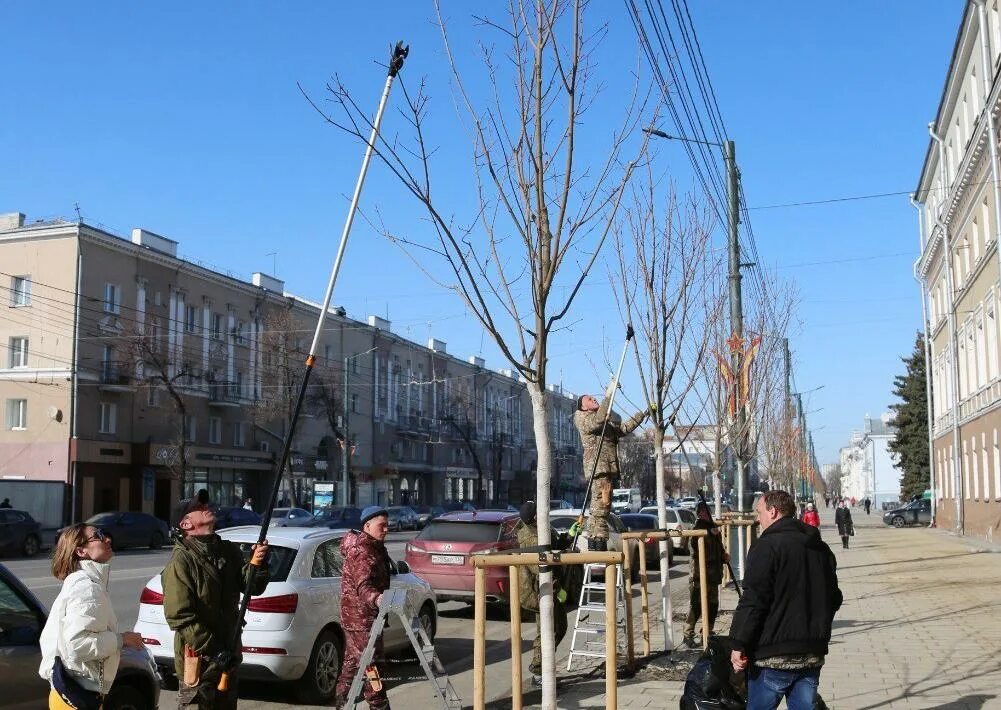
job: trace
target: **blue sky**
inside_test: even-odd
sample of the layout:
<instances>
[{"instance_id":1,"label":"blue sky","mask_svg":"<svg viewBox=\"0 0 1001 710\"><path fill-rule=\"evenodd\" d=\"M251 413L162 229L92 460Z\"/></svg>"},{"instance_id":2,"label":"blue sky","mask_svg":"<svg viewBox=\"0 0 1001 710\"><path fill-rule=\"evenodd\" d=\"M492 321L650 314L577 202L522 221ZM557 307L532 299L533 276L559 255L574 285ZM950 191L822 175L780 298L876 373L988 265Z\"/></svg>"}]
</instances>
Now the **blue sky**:
<instances>
[{"instance_id":1,"label":"blue sky","mask_svg":"<svg viewBox=\"0 0 1001 710\"><path fill-rule=\"evenodd\" d=\"M270 272L277 251L277 274L297 293L320 299L360 159L358 144L321 122L298 93L297 80L321 100L325 81L336 72L348 81L362 105L374 107L385 74L380 67L390 43L402 37L413 47L404 75L409 83L427 75L437 112L432 138L441 148L440 189L463 208L469 182L468 143L457 125L430 3L43 3L9 0L0 6L5 35L0 51L6 106L0 125L0 211L25 211L31 219L70 214L78 202L84 218L124 233L139 225L181 241L181 253L244 277L257 270ZM961 0L816 3L690 1L691 10L728 131L736 142L748 204L752 207L912 189L916 183L963 7ZM851 430L889 405L891 384L920 324L919 291L910 271L917 249L916 214L904 196L809 207L751 210L761 261L797 283L801 300L792 344L797 389L826 386L807 398L820 461L833 461ZM396 331L422 341L431 333L460 356L482 352L491 367L507 366L453 297L434 286L370 228L359 221L335 297L355 317L389 314ZM601 388L583 351L618 350L622 333L601 271L578 303L587 318L554 346L551 378L578 392ZM624 87L619 79L641 62L623 3L593 3L594 22L608 21L609 33L598 53L603 92L587 119L595 137L616 121ZM375 163L362 203L402 221L416 214L401 188ZM445 2L459 52L475 91L483 88L470 49L482 33L471 22L472 3ZM662 147L657 156L682 187L692 184L682 151ZM402 121L392 110L386 117L387 132Z\"/></svg>"}]
</instances>

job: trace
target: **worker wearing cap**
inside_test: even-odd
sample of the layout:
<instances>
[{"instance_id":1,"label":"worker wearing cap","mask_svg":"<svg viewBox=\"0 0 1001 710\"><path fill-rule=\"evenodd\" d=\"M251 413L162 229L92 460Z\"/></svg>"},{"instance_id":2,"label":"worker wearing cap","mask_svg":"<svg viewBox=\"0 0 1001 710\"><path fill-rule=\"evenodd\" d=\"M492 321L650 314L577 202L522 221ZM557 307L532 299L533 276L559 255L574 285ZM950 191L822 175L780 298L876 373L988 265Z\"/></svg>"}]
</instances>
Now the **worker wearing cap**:
<instances>
[{"instance_id":1,"label":"worker wearing cap","mask_svg":"<svg viewBox=\"0 0 1001 710\"><path fill-rule=\"evenodd\" d=\"M178 526L182 535L175 545L172 556L162 573L163 602L166 621L174 633L175 671L179 682L178 707L223 710L236 709L238 695L236 671L241 659L239 638L233 644L238 622L240 596L249 584L252 596L263 594L269 580L267 541L252 547L249 561L245 562L239 544L221 539L215 532L215 516L206 490L202 490L182 508ZM220 675L228 673L229 681L227 690L218 690Z\"/></svg>"},{"instance_id":2,"label":"worker wearing cap","mask_svg":"<svg viewBox=\"0 0 1001 710\"><path fill-rule=\"evenodd\" d=\"M341 622L344 633L344 656L337 682L335 704L340 709L347 701L347 696L360 664L360 658L368 643L372 627L378 614L382 595L390 586L391 561L384 543L388 530L388 511L383 506L368 506L361 512L362 531L351 530L343 539L340 547L343 560L341 576ZM381 710L390 708L385 689L379 681L373 682L370 675L363 687L364 698L372 710ZM376 644L373 663L382 656L382 640L381 635Z\"/></svg>"}]
</instances>

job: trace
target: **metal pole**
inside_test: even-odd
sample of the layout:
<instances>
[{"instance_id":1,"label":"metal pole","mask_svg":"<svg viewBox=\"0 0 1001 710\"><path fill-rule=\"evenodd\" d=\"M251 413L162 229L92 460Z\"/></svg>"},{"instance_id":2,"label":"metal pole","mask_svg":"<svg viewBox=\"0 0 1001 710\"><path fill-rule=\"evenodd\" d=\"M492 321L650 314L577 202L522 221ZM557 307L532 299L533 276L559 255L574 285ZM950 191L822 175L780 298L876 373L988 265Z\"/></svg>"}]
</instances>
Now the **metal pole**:
<instances>
[{"instance_id":1,"label":"metal pole","mask_svg":"<svg viewBox=\"0 0 1001 710\"><path fill-rule=\"evenodd\" d=\"M273 488L261 522L258 545L265 541L280 488L281 474L288 462L298 420L308 387L309 380L315 365L316 354L349 235L364 182L392 85L408 54L409 48L398 42L392 52L384 88L367 145L330 277L305 366L299 390L281 452L276 464ZM250 591L254 576L250 577L241 600L238 619L229 648L235 657L250 598ZM228 671L221 674L218 689L225 692L229 686Z\"/></svg>"},{"instance_id":2,"label":"metal pole","mask_svg":"<svg viewBox=\"0 0 1001 710\"><path fill-rule=\"evenodd\" d=\"M736 164L734 141L728 140L725 145L725 158L728 177L729 217L728 231L729 249L729 280L730 314L733 337L738 349L732 352L732 370L737 381L736 396L736 414L731 441L734 450L736 465L737 509L745 513L748 509L746 498L747 488L747 473L744 460L746 415L740 384L743 356L743 327L739 233L739 177ZM743 528L738 531L739 554L738 567L741 579L744 571Z\"/></svg>"},{"instance_id":3,"label":"metal pole","mask_svg":"<svg viewBox=\"0 0 1001 710\"><path fill-rule=\"evenodd\" d=\"M785 397L784 401L785 405L785 425L788 448L786 452L786 479L791 486L794 477L794 473L792 453L792 414L791 391L791 356L788 338L784 338L784 366L785 374L784 391Z\"/></svg>"},{"instance_id":4,"label":"metal pole","mask_svg":"<svg viewBox=\"0 0 1001 710\"><path fill-rule=\"evenodd\" d=\"M349 474L348 470L350 454L349 449L349 424L348 385L349 376L348 371L349 357L345 357L343 374L344 386L342 409L342 425L343 441L342 452L341 501L341 505L346 506L350 505L350 498L348 489Z\"/></svg>"}]
</instances>

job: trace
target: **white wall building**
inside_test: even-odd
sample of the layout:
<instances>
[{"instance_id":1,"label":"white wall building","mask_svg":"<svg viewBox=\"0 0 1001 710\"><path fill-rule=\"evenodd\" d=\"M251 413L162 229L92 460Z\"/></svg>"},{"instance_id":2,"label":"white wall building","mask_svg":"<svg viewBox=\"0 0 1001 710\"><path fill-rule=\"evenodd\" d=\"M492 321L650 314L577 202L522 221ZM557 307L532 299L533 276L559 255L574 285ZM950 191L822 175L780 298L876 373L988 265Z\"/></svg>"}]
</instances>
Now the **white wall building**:
<instances>
[{"instance_id":1,"label":"white wall building","mask_svg":"<svg viewBox=\"0 0 1001 710\"><path fill-rule=\"evenodd\" d=\"M885 412L878 420L866 415L863 430L852 431L848 446L840 449L840 462L842 469L842 496L861 500L869 496L877 510L882 509L884 504L892 504L899 501L901 472L893 455L888 448L889 443L895 435L895 429L890 423L891 415Z\"/></svg>"}]
</instances>

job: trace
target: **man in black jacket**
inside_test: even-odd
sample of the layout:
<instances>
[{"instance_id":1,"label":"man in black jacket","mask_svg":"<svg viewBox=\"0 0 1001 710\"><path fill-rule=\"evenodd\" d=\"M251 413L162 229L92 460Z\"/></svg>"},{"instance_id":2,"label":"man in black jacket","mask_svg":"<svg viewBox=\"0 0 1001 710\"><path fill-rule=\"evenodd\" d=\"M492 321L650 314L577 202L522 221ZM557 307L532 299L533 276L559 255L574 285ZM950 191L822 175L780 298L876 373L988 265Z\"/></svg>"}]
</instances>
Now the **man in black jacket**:
<instances>
[{"instance_id":1,"label":"man in black jacket","mask_svg":"<svg viewBox=\"0 0 1001 710\"><path fill-rule=\"evenodd\" d=\"M731 656L732 665L737 672L748 669L748 710L774 710L785 696L789 710L812 710L821 671L827 653L834 614L842 604L842 595L838 587L834 554L820 538L818 530L797 520L795 500L785 491L768 491L754 505L761 531L759 539L748 553L743 592L733 618L730 635L734 649Z\"/></svg>"}]
</instances>

